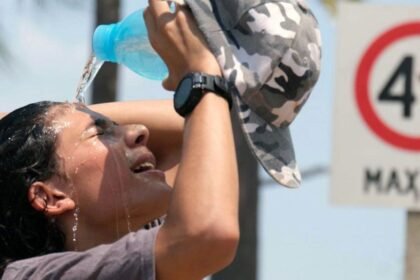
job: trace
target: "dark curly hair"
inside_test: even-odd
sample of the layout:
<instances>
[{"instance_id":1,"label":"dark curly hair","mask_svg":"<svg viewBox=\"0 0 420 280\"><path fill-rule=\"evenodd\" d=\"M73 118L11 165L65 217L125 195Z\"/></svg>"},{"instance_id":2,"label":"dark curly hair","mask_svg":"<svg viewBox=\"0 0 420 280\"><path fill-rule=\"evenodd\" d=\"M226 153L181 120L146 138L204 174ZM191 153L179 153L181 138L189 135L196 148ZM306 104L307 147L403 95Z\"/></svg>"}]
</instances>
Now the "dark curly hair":
<instances>
[{"instance_id":1,"label":"dark curly hair","mask_svg":"<svg viewBox=\"0 0 420 280\"><path fill-rule=\"evenodd\" d=\"M50 109L63 103L44 101L27 105L12 112L0 120L0 278L9 263L18 260L64 250L65 236L52 221L45 216L43 212L35 210L28 199L28 190L33 182L47 180L58 173L58 166L55 154L56 134L50 127L49 123L51 120Z\"/></svg>"}]
</instances>

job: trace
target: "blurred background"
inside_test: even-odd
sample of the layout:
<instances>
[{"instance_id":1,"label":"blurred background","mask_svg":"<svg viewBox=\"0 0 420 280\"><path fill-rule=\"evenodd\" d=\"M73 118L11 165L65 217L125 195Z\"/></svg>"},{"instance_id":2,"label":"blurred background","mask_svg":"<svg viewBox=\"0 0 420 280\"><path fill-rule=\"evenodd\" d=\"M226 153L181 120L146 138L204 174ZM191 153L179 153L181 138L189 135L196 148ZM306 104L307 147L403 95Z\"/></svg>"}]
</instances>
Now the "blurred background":
<instances>
[{"instance_id":1,"label":"blurred background","mask_svg":"<svg viewBox=\"0 0 420 280\"><path fill-rule=\"evenodd\" d=\"M235 264L212 279L223 279L296 280L300 279L381 280L404 280L406 221L406 210L401 208L388 208L333 206L330 200L330 182L333 112L333 102L336 95L336 73L337 0L306 0L319 21L323 42L323 56L321 77L311 97L291 127L297 159L303 175L303 184L298 190L291 190L278 186L259 169L246 151L240 152L243 187L241 198L241 219L242 235L241 246ZM0 111L7 112L31 102L42 100L73 101L78 82L91 51L90 47L93 30L98 23L113 22L146 5L146 0L131 1L125 0L55 0L0 0ZM89 103L111 100L150 99L172 98L172 93L164 91L159 83L143 79L123 67L105 65L98 76L88 98ZM357 2L388 5L420 5L420 0L362 1Z\"/></svg>"}]
</instances>

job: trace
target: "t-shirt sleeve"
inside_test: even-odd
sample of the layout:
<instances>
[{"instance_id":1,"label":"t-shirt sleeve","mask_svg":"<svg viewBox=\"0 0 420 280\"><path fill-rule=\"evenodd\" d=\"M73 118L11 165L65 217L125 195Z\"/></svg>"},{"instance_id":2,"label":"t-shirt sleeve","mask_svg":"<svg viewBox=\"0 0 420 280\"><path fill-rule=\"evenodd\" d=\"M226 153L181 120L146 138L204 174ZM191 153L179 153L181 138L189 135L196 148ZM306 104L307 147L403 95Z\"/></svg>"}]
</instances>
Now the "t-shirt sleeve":
<instances>
[{"instance_id":1,"label":"t-shirt sleeve","mask_svg":"<svg viewBox=\"0 0 420 280\"><path fill-rule=\"evenodd\" d=\"M34 258L18 261L10 264L3 275L2 279L80 279L128 279L151 280L155 280L154 246L157 233L160 227L156 227L149 230L142 230L129 234L112 244L98 246L83 252L70 252L56 253Z\"/></svg>"}]
</instances>

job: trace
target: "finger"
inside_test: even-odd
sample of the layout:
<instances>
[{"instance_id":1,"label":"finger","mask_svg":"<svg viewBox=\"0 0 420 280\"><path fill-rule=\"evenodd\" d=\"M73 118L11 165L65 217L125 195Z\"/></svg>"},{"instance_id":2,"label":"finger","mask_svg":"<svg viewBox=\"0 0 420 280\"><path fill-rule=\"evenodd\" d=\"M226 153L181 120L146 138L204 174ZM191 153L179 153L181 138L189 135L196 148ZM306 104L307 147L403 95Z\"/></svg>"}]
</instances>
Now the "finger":
<instances>
[{"instance_id":1,"label":"finger","mask_svg":"<svg viewBox=\"0 0 420 280\"><path fill-rule=\"evenodd\" d=\"M190 30L190 25L195 23L191 13L185 7L178 5L177 6L176 11L177 21L184 29L188 27L187 31L189 28Z\"/></svg>"},{"instance_id":2,"label":"finger","mask_svg":"<svg viewBox=\"0 0 420 280\"><path fill-rule=\"evenodd\" d=\"M149 7L151 15L156 19L160 17L162 15L166 13L170 12L170 8L168 3L167 1L157 0L149 0Z\"/></svg>"},{"instance_id":3,"label":"finger","mask_svg":"<svg viewBox=\"0 0 420 280\"><path fill-rule=\"evenodd\" d=\"M169 78L167 78L162 81L162 86L165 90L169 91L173 91L172 90L170 86Z\"/></svg>"},{"instance_id":4,"label":"finger","mask_svg":"<svg viewBox=\"0 0 420 280\"><path fill-rule=\"evenodd\" d=\"M189 36L194 38L196 40L200 41L201 45L206 46L204 47L208 48L208 46L204 37L201 31L198 27L196 22L191 12L185 7L179 7L177 13L177 23L184 32L188 30L189 34Z\"/></svg>"},{"instance_id":5,"label":"finger","mask_svg":"<svg viewBox=\"0 0 420 280\"><path fill-rule=\"evenodd\" d=\"M170 0L170 2L173 2L178 5L186 5L185 0Z\"/></svg>"},{"instance_id":6,"label":"finger","mask_svg":"<svg viewBox=\"0 0 420 280\"><path fill-rule=\"evenodd\" d=\"M162 85L163 88L168 91L174 91L175 89L175 87L174 87L172 82L171 82L170 78L165 78L167 79L163 80Z\"/></svg>"},{"instance_id":7,"label":"finger","mask_svg":"<svg viewBox=\"0 0 420 280\"><path fill-rule=\"evenodd\" d=\"M151 10L147 7L144 11L143 13L143 17L148 31L149 37L150 40L150 34L154 34L156 28L155 23L155 22L152 17L150 11Z\"/></svg>"},{"instance_id":8,"label":"finger","mask_svg":"<svg viewBox=\"0 0 420 280\"><path fill-rule=\"evenodd\" d=\"M188 5L186 5L183 3L179 3L179 1L174 1L175 5L175 13L178 12L183 9L189 10L190 9Z\"/></svg>"},{"instance_id":9,"label":"finger","mask_svg":"<svg viewBox=\"0 0 420 280\"><path fill-rule=\"evenodd\" d=\"M162 84L163 88L168 91L175 91L177 86L177 82L176 82L171 74L170 74L163 80Z\"/></svg>"}]
</instances>

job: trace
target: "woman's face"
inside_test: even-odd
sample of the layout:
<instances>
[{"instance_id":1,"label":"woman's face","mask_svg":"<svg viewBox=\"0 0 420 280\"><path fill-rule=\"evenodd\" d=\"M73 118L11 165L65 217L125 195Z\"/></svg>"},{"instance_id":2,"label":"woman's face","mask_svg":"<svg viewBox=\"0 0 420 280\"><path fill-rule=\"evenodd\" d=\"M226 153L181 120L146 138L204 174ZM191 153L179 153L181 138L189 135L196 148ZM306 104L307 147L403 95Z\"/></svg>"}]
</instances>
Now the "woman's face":
<instances>
[{"instance_id":1,"label":"woman's face","mask_svg":"<svg viewBox=\"0 0 420 280\"><path fill-rule=\"evenodd\" d=\"M139 224L148 222L164 214L168 206L171 188L167 185L163 172L155 169L156 164L154 156L146 147L149 136L149 132L144 125L117 125L107 118L82 106L76 105L64 105L64 110L56 115L50 126L58 133L56 151L60 172L64 177L66 191L74 200L79 209L79 219L96 226L108 226L113 223L119 224L130 223Z\"/></svg>"}]
</instances>

